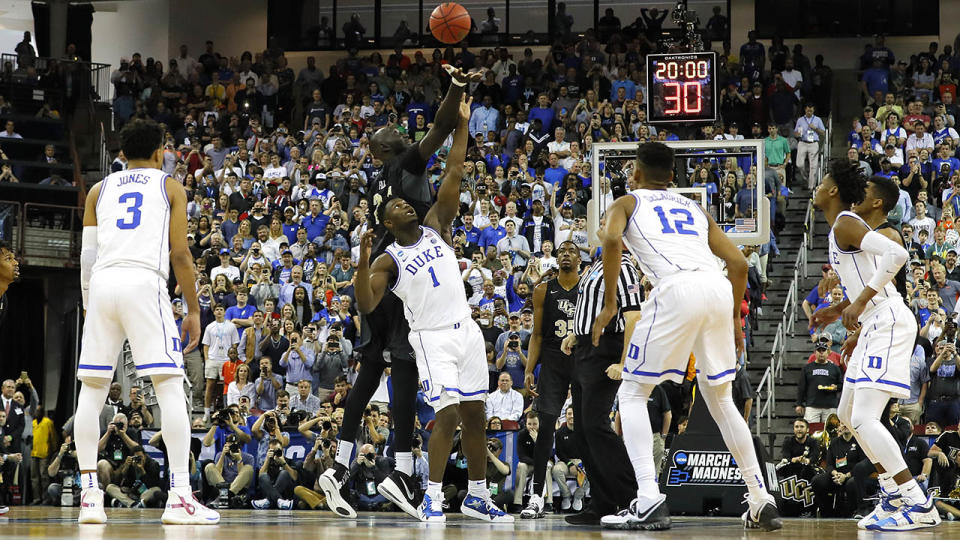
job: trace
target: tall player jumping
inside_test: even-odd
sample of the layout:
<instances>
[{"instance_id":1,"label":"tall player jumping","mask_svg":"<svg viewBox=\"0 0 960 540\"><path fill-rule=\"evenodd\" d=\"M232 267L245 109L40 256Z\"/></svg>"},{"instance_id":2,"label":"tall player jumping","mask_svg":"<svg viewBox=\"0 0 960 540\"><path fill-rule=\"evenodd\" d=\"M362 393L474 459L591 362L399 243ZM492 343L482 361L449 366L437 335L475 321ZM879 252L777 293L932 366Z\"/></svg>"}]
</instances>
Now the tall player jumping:
<instances>
[{"instance_id":1,"label":"tall player jumping","mask_svg":"<svg viewBox=\"0 0 960 540\"><path fill-rule=\"evenodd\" d=\"M380 219L396 240L370 265L373 233L364 234L355 283L357 306L362 313L373 312L389 288L403 303L405 316L410 328L408 339L415 351L421 386L436 412L436 421L429 443L429 479L427 491L418 509L419 519L428 522L445 522L441 484L458 422L462 422L461 444L468 466L468 493L461 506L463 515L491 522L513 522L512 516L506 514L493 503L486 482L486 419L484 405L488 382L484 341L480 329L472 319L451 238L451 224L459 209L459 192L467 141L471 98L460 104L460 118L436 202L427 213L421 226L415 208L401 198L388 199L382 206Z\"/></svg>"},{"instance_id":2,"label":"tall player jumping","mask_svg":"<svg viewBox=\"0 0 960 540\"><path fill-rule=\"evenodd\" d=\"M81 256L81 290L86 314L77 377L82 382L75 418L96 419L104 406L123 341L129 340L138 375L151 377L162 414L163 436L170 465L170 491L161 521L166 524L218 524L220 515L199 503L191 493L188 465L190 426L182 380L184 373L182 351L196 348L200 334L199 307L194 281L193 259L187 245L186 194L181 184L161 170L164 132L156 122L140 119L129 122L120 132L121 145L130 169L111 174L91 189L86 198ZM99 428L97 421L80 421L75 424L75 437L81 476L81 500L79 523L105 523L107 519L96 471ZM166 286L171 263L189 310L182 324L183 336L178 332ZM191 342L184 344L181 338L189 333Z\"/></svg>"},{"instance_id":3,"label":"tall player jumping","mask_svg":"<svg viewBox=\"0 0 960 540\"><path fill-rule=\"evenodd\" d=\"M533 294L534 328L530 340L528 361L525 368L525 387L536 396L532 409L538 413L540 429L534 450L534 464L532 494L527 505L521 512L521 519L536 519L544 517L544 487L547 465L553 451L555 425L568 394L574 369L573 355L564 354L561 348L562 339L574 331L574 317L578 292L580 260L579 247L569 240L560 243L556 255L559 270L558 277L536 287ZM538 363L542 363L538 384L534 386L534 369Z\"/></svg>"},{"instance_id":4,"label":"tall player jumping","mask_svg":"<svg viewBox=\"0 0 960 540\"><path fill-rule=\"evenodd\" d=\"M634 178L636 189L617 199L605 214L606 225L602 235L605 286L602 310L594 325L593 340L597 344L604 328L617 312L617 286L623 242L638 261L642 271L655 284L640 312L627 313L625 344L621 363L609 366L608 377L624 379L618 394L625 443L638 484L637 499L618 514L602 517L601 524L606 528L657 530L671 527L665 496L659 492L652 453L653 438L646 403L655 386L664 380L682 381L691 352L697 357L699 390L741 472L748 489L749 510L742 516L746 527L773 530L783 527L774 498L767 490L749 429L732 400L732 381L735 377L737 356L743 348L739 303L746 289L747 263L740 251L695 201L666 190L674 175L674 151L662 143L639 144ZM723 276L717 257L726 263L727 276Z\"/></svg>"},{"instance_id":5,"label":"tall player jumping","mask_svg":"<svg viewBox=\"0 0 960 540\"><path fill-rule=\"evenodd\" d=\"M928 496L912 477L897 443L881 421L884 409L890 399L908 397L910 390L910 360L917 332L917 323L912 313L891 281L907 260L909 254L900 243L877 231L861 217L893 208L900 193L891 189L889 180L872 178L867 189L867 180L856 167L845 160L836 160L814 194L814 205L821 210L831 229L829 240L830 263L837 272L851 302L820 314L812 324L822 325L842 317L843 324L855 337L856 345L850 355L838 411L839 419L849 427L877 470L882 491L881 501L872 513L858 522L860 529L891 531L911 530L939 525L940 518L932 497ZM854 205L862 215L849 211Z\"/></svg>"}]
</instances>

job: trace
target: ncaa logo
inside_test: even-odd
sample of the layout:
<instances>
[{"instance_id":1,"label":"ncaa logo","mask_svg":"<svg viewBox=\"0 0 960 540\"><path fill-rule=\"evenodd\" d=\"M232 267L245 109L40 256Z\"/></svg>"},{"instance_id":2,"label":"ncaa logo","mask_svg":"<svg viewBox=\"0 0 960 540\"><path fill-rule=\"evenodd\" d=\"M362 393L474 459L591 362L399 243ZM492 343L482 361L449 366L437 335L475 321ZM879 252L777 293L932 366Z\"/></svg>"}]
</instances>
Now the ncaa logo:
<instances>
[{"instance_id":1,"label":"ncaa logo","mask_svg":"<svg viewBox=\"0 0 960 540\"><path fill-rule=\"evenodd\" d=\"M688 459L688 455L684 452L677 452L674 456L674 462L677 467L683 467L687 465Z\"/></svg>"}]
</instances>

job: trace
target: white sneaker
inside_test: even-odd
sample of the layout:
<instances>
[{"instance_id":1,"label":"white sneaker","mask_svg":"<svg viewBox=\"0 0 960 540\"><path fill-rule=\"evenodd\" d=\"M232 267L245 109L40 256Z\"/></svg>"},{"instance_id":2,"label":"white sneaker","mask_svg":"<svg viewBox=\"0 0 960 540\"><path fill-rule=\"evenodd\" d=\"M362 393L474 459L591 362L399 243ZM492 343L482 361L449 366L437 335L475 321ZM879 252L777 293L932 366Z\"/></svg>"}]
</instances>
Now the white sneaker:
<instances>
[{"instance_id":1,"label":"white sneaker","mask_svg":"<svg viewBox=\"0 0 960 540\"><path fill-rule=\"evenodd\" d=\"M277 506L278 504L278 509L283 510L291 510L293 507L293 500L289 499L278 499Z\"/></svg>"},{"instance_id":2,"label":"white sneaker","mask_svg":"<svg viewBox=\"0 0 960 540\"><path fill-rule=\"evenodd\" d=\"M4 515L8 513L9 512L9 508L6 506L0 506L0 515Z\"/></svg>"},{"instance_id":3,"label":"white sneaker","mask_svg":"<svg viewBox=\"0 0 960 540\"><path fill-rule=\"evenodd\" d=\"M903 504L903 500L898 491L895 495L891 496L881 489L879 502L872 512L858 521L858 528L862 530L866 530L868 525L872 523L880 522L897 513Z\"/></svg>"},{"instance_id":4,"label":"white sneaker","mask_svg":"<svg viewBox=\"0 0 960 540\"><path fill-rule=\"evenodd\" d=\"M107 522L107 517L104 510L104 493L100 489L94 488L91 488L82 490L80 501L80 511L78 523L103 524Z\"/></svg>"},{"instance_id":5,"label":"white sneaker","mask_svg":"<svg viewBox=\"0 0 960 540\"><path fill-rule=\"evenodd\" d=\"M931 527L935 527L942 522L932 496L928 496L924 503L913 505L906 503L901 506L897 512L883 519L866 525L866 530L889 531L900 531Z\"/></svg>"},{"instance_id":6,"label":"white sneaker","mask_svg":"<svg viewBox=\"0 0 960 540\"><path fill-rule=\"evenodd\" d=\"M663 530L670 529L672 524L667 505L665 504L666 496L661 494L648 508L640 509L640 500L634 499L628 507L615 514L601 517L601 526L606 529L635 530Z\"/></svg>"},{"instance_id":7,"label":"white sneaker","mask_svg":"<svg viewBox=\"0 0 960 540\"><path fill-rule=\"evenodd\" d=\"M571 507L573 511L578 512L582 511L583 507L583 503L584 493L582 489L578 488L574 493L572 502Z\"/></svg>"},{"instance_id":8,"label":"white sneaker","mask_svg":"<svg viewBox=\"0 0 960 540\"><path fill-rule=\"evenodd\" d=\"M254 500L251 504L254 509L261 510L269 509L271 506L270 500L266 498L261 498L263 499Z\"/></svg>"},{"instance_id":9,"label":"white sneaker","mask_svg":"<svg viewBox=\"0 0 960 540\"><path fill-rule=\"evenodd\" d=\"M544 504L543 497L536 495L532 495L529 500L527 506L521 511L520 515L521 519L538 519L544 517Z\"/></svg>"},{"instance_id":10,"label":"white sneaker","mask_svg":"<svg viewBox=\"0 0 960 540\"><path fill-rule=\"evenodd\" d=\"M571 499L568 497L563 497L562 500L561 505L561 509L562 511L566 511L570 510L571 506Z\"/></svg>"},{"instance_id":11,"label":"white sneaker","mask_svg":"<svg viewBox=\"0 0 960 540\"><path fill-rule=\"evenodd\" d=\"M202 504L191 494L187 497L170 491L164 512L160 521L165 524L182 525L214 525L220 522L220 514L217 512L208 508Z\"/></svg>"}]
</instances>

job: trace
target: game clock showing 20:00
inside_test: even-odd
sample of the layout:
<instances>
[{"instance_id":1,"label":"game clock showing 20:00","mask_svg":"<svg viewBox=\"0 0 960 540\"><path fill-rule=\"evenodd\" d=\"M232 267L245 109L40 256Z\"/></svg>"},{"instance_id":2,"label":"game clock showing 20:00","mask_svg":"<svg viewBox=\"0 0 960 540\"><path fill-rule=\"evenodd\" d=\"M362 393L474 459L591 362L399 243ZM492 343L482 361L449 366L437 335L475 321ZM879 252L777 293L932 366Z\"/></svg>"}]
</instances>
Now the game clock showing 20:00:
<instances>
[{"instance_id":1,"label":"game clock showing 20:00","mask_svg":"<svg viewBox=\"0 0 960 540\"><path fill-rule=\"evenodd\" d=\"M712 52L693 52L695 53L653 54L647 56L647 115L649 123L684 122L714 122L717 118L716 54Z\"/></svg>"}]
</instances>

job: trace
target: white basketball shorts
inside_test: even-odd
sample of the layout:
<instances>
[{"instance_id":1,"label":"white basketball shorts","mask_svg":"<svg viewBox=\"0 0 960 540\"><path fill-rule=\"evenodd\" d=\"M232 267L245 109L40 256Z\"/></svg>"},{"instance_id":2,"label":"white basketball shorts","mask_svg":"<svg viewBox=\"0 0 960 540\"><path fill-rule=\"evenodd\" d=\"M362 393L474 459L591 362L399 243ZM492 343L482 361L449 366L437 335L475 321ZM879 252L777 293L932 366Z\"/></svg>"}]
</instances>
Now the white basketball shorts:
<instances>
[{"instance_id":1,"label":"white basketball shorts","mask_svg":"<svg viewBox=\"0 0 960 540\"><path fill-rule=\"evenodd\" d=\"M890 393L892 397L908 398L910 393L910 362L914 347L918 329L915 317L909 308L898 297L884 301L861 318L862 329L857 346L850 357L845 375L845 384L857 389L862 388L875 388Z\"/></svg>"},{"instance_id":2,"label":"white basketball shorts","mask_svg":"<svg viewBox=\"0 0 960 540\"><path fill-rule=\"evenodd\" d=\"M77 376L111 379L125 338L129 340L138 375L142 377L156 375L183 375L182 346L165 283L159 275L148 271L124 268L108 268L97 271L91 278L88 305L83 332L81 353Z\"/></svg>"},{"instance_id":3,"label":"white basketball shorts","mask_svg":"<svg viewBox=\"0 0 960 540\"><path fill-rule=\"evenodd\" d=\"M736 374L736 356L733 331L733 295L730 283L722 274L715 272L683 272L664 278L653 289L641 308L641 320L637 323L627 347L627 351L622 378L646 384L657 384L667 379L679 383L686 377L690 353L694 353L699 382L714 385L733 380Z\"/></svg>"},{"instance_id":4,"label":"white basketball shorts","mask_svg":"<svg viewBox=\"0 0 960 540\"><path fill-rule=\"evenodd\" d=\"M476 323L470 318L466 318L461 321L445 328L433 330L410 331L409 340L415 353L420 379L421 387L431 405L438 411L450 405L457 404L463 401L485 401L489 383L485 344L482 333Z\"/></svg>"}]
</instances>

